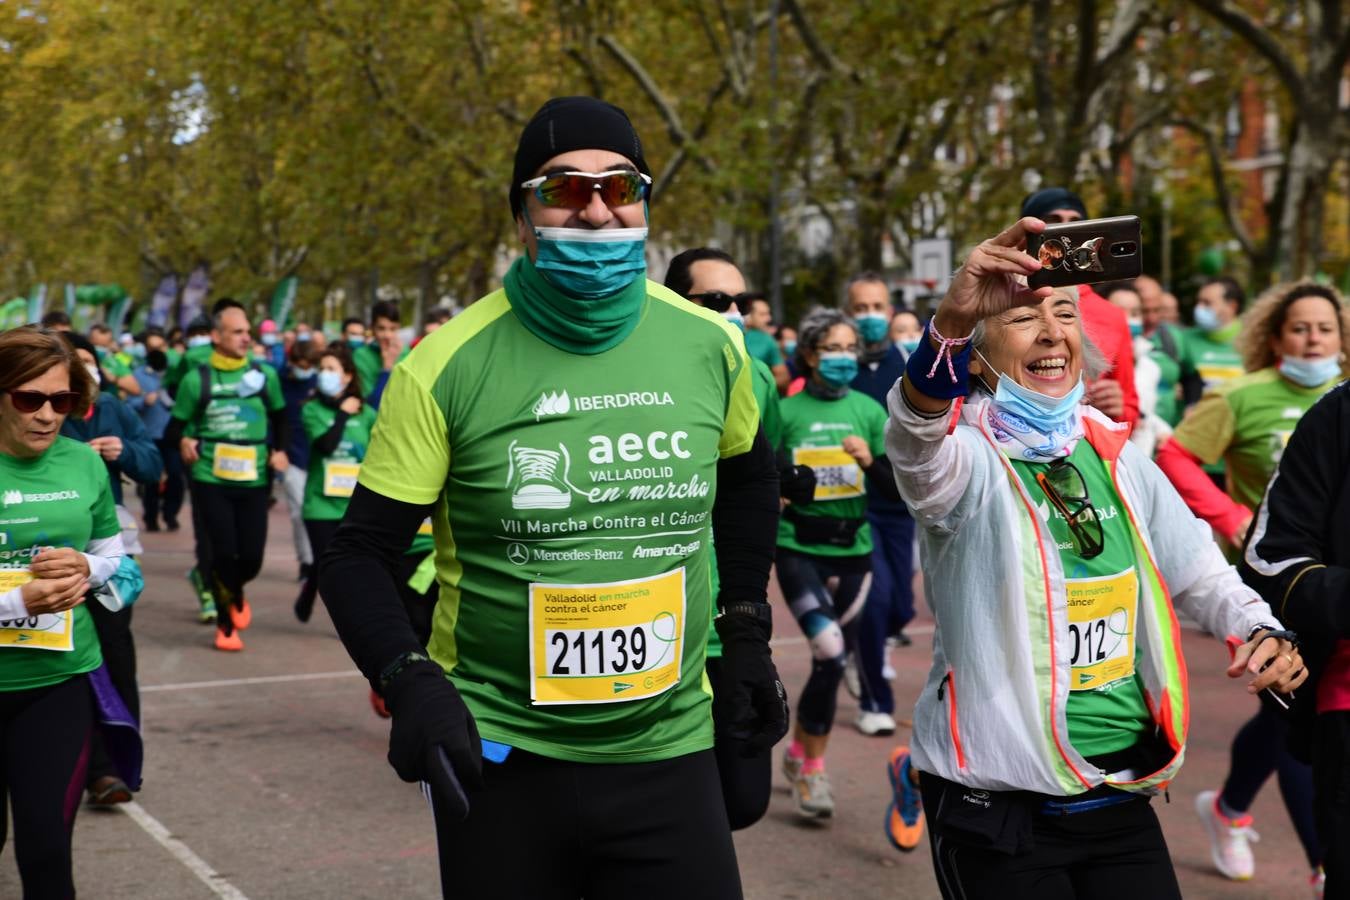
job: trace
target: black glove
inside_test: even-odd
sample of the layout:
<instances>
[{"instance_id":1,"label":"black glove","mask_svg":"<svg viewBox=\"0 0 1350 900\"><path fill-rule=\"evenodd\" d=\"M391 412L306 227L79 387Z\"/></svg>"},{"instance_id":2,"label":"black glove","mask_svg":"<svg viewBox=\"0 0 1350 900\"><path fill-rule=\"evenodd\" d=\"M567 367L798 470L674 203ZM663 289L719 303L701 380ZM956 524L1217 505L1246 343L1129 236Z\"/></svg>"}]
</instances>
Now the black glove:
<instances>
[{"instance_id":1,"label":"black glove","mask_svg":"<svg viewBox=\"0 0 1350 900\"><path fill-rule=\"evenodd\" d=\"M426 662L413 664L401 672L385 687L383 694L393 719L387 760L402 779L409 782L426 781L447 813L458 820L466 818L470 809L465 788L482 789L481 742L471 714L454 686L437 663Z\"/></svg>"},{"instance_id":2,"label":"black glove","mask_svg":"<svg viewBox=\"0 0 1350 900\"><path fill-rule=\"evenodd\" d=\"M779 470L780 486L780 495L794 504L803 505L813 502L816 485L816 476L812 468L804 465L788 465Z\"/></svg>"},{"instance_id":3,"label":"black glove","mask_svg":"<svg viewBox=\"0 0 1350 900\"><path fill-rule=\"evenodd\" d=\"M768 751L787 733L789 716L787 694L772 661L770 647L771 625L766 604L735 603L714 621L723 646L720 681L713 686L717 720L727 737L743 742L743 756L756 756ZM737 611L736 607L763 608L763 613Z\"/></svg>"}]
</instances>

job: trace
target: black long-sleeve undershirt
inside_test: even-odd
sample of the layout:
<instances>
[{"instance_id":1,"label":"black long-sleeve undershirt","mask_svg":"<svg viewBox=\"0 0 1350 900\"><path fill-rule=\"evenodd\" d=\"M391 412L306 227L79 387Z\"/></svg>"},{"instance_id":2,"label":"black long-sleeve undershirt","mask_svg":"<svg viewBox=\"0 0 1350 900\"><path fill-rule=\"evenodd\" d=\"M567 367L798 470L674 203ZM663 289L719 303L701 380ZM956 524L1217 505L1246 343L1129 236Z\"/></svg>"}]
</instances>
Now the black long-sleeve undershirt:
<instances>
[{"instance_id":1,"label":"black long-sleeve undershirt","mask_svg":"<svg viewBox=\"0 0 1350 900\"><path fill-rule=\"evenodd\" d=\"M319 456L327 456L332 454L340 444L345 426L349 418L349 413L338 408L332 426L322 435L312 442L312 452Z\"/></svg>"},{"instance_id":2,"label":"black long-sleeve undershirt","mask_svg":"<svg viewBox=\"0 0 1350 900\"><path fill-rule=\"evenodd\" d=\"M890 461L886 455L882 454L874 457L872 465L865 470L865 474L869 478L872 488L885 499L897 502L902 500Z\"/></svg>"},{"instance_id":3,"label":"black long-sleeve undershirt","mask_svg":"<svg viewBox=\"0 0 1350 900\"><path fill-rule=\"evenodd\" d=\"M397 565L432 506L407 503L388 498L358 484L339 528L320 562L320 592L341 639L359 668L375 687L381 672L401 654L422 649L396 591ZM730 601L767 602L767 584L776 542L778 510L778 475L770 445L761 430L748 452L718 461L718 490L711 513L722 597Z\"/></svg>"}]
</instances>

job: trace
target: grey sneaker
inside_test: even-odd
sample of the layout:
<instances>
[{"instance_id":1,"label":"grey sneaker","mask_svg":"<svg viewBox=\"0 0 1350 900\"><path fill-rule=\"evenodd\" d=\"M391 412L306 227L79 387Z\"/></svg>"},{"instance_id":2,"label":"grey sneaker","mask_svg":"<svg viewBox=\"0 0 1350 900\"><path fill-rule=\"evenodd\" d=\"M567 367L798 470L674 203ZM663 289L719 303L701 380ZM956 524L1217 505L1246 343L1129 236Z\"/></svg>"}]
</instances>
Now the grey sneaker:
<instances>
[{"instance_id":1,"label":"grey sneaker","mask_svg":"<svg viewBox=\"0 0 1350 900\"><path fill-rule=\"evenodd\" d=\"M799 814L807 818L830 818L834 811L834 803L827 775L823 772L808 774L799 774L793 785L793 793Z\"/></svg>"},{"instance_id":2,"label":"grey sneaker","mask_svg":"<svg viewBox=\"0 0 1350 900\"><path fill-rule=\"evenodd\" d=\"M789 785L794 785L798 779L802 767L803 761L793 757L785 748L782 759L782 771Z\"/></svg>"}]
</instances>

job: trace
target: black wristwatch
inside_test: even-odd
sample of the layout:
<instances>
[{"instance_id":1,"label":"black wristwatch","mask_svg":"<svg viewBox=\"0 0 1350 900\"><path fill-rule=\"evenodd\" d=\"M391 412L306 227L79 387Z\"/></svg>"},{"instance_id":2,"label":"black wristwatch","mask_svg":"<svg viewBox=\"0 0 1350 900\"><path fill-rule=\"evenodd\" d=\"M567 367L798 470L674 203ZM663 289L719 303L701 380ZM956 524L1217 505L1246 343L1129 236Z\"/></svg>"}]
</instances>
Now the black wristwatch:
<instances>
[{"instance_id":1,"label":"black wristwatch","mask_svg":"<svg viewBox=\"0 0 1350 900\"><path fill-rule=\"evenodd\" d=\"M742 601L733 601L723 606L718 618L730 615L742 615L749 616L767 624L772 624L772 613L768 603L764 602Z\"/></svg>"},{"instance_id":2,"label":"black wristwatch","mask_svg":"<svg viewBox=\"0 0 1350 900\"><path fill-rule=\"evenodd\" d=\"M424 662L436 664L429 657L418 651L406 651L395 659L380 672L378 679L379 692L382 696L391 682L406 669L416 664Z\"/></svg>"}]
</instances>

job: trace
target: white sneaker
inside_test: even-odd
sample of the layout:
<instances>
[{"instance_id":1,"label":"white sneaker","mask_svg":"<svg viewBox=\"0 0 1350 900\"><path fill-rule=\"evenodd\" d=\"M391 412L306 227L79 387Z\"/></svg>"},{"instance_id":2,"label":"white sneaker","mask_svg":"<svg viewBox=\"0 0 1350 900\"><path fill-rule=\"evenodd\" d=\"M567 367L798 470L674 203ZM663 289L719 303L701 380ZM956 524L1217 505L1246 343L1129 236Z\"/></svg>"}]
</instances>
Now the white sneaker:
<instances>
[{"instance_id":1,"label":"white sneaker","mask_svg":"<svg viewBox=\"0 0 1350 900\"><path fill-rule=\"evenodd\" d=\"M856 700L861 698L860 678L856 654L849 654L846 659L844 673L844 682L849 695Z\"/></svg>"},{"instance_id":2,"label":"white sneaker","mask_svg":"<svg viewBox=\"0 0 1350 900\"><path fill-rule=\"evenodd\" d=\"M803 764L803 760L793 756L785 749L783 753L782 762L782 771L789 784L794 786L800 775Z\"/></svg>"},{"instance_id":3,"label":"white sneaker","mask_svg":"<svg viewBox=\"0 0 1350 900\"><path fill-rule=\"evenodd\" d=\"M799 814L807 818L830 818L834 811L834 803L827 775L823 772L799 775L793 786L793 793Z\"/></svg>"},{"instance_id":4,"label":"white sneaker","mask_svg":"<svg viewBox=\"0 0 1350 900\"><path fill-rule=\"evenodd\" d=\"M1212 861L1219 872L1229 879L1240 881L1250 880L1254 873L1254 859L1249 843L1259 841L1259 836L1252 827L1253 820L1250 813L1237 820L1230 820L1219 811L1217 803L1218 793L1211 790L1198 793L1195 802L1195 811L1200 818L1209 836Z\"/></svg>"},{"instance_id":5,"label":"white sneaker","mask_svg":"<svg viewBox=\"0 0 1350 900\"><path fill-rule=\"evenodd\" d=\"M896 722L892 716L883 712L860 711L856 723L857 729L863 734L869 736L890 736L896 731Z\"/></svg>"},{"instance_id":6,"label":"white sneaker","mask_svg":"<svg viewBox=\"0 0 1350 900\"><path fill-rule=\"evenodd\" d=\"M888 643L881 672L882 678L889 682L896 678L896 671L892 664L891 655L891 649Z\"/></svg>"}]
</instances>

